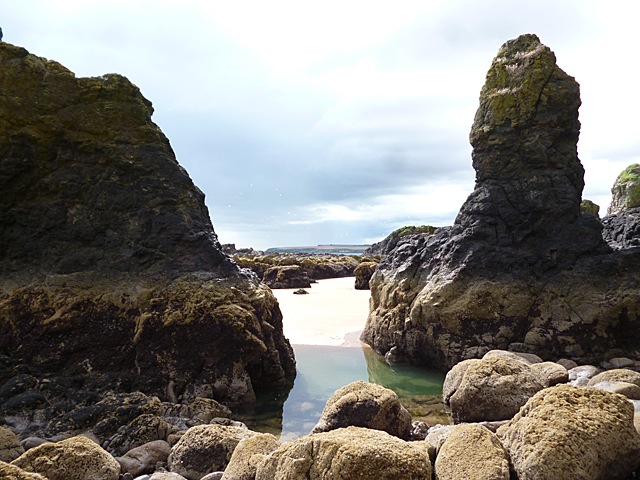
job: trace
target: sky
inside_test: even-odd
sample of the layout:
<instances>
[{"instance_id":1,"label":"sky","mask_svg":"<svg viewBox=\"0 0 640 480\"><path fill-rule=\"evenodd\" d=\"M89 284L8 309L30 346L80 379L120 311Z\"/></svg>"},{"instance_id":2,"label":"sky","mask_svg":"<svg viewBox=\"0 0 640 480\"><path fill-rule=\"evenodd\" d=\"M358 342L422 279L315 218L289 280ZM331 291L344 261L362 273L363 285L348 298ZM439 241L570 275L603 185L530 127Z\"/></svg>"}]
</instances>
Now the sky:
<instances>
[{"instance_id":1,"label":"sky","mask_svg":"<svg viewBox=\"0 0 640 480\"><path fill-rule=\"evenodd\" d=\"M119 73L129 78L154 105L153 120L169 139L177 158L203 193L220 242L255 248L328 244L369 244L406 225L451 225L462 203L473 190L475 176L468 137L485 76L501 44L524 33L534 33L555 52L558 65L581 84L579 156L586 170L583 196L597 203L605 215L616 176L630 164L640 162L637 26L637 0L483 0L359 1L127 0L93 1L83 0L0 0L0 24L6 42L21 46L39 56L58 61L81 77Z\"/></svg>"}]
</instances>

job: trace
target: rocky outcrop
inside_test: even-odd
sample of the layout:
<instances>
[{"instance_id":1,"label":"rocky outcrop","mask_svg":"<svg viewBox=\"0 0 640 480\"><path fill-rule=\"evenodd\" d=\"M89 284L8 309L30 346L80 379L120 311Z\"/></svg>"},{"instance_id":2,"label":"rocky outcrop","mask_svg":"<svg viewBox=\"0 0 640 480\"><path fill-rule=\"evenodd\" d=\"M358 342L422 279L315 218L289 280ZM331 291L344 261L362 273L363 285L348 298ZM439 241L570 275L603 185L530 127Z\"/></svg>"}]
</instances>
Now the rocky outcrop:
<instances>
[{"instance_id":1,"label":"rocky outcrop","mask_svg":"<svg viewBox=\"0 0 640 480\"><path fill-rule=\"evenodd\" d=\"M352 426L381 430L403 439L409 439L411 431L411 415L401 404L397 394L393 391L382 386L362 381L356 381L337 390L328 401L317 424L311 433L325 432L345 427Z\"/></svg>"},{"instance_id":2,"label":"rocky outcrop","mask_svg":"<svg viewBox=\"0 0 640 480\"><path fill-rule=\"evenodd\" d=\"M364 262L357 266L354 272L355 278L355 290L369 290L369 282L376 268L377 262Z\"/></svg>"},{"instance_id":3,"label":"rocky outcrop","mask_svg":"<svg viewBox=\"0 0 640 480\"><path fill-rule=\"evenodd\" d=\"M640 246L640 164L633 164L626 168L617 178L612 189L612 200L606 216L602 221L604 227L602 235L612 248L619 249Z\"/></svg>"},{"instance_id":4,"label":"rocky outcrop","mask_svg":"<svg viewBox=\"0 0 640 480\"><path fill-rule=\"evenodd\" d=\"M349 427L306 436L296 441L283 444L258 465L255 480L295 480L303 478L311 480L338 478L345 480L395 480L401 478L409 478L415 480L431 480L432 468L427 448L419 442L406 442L385 432L358 427Z\"/></svg>"},{"instance_id":5,"label":"rocky outcrop","mask_svg":"<svg viewBox=\"0 0 640 480\"><path fill-rule=\"evenodd\" d=\"M124 77L114 74L91 78L79 78L60 64L28 53L25 49L0 42L0 227L0 354L8 354L42 371L60 375L97 375L107 372L135 378L129 387L165 398L179 397L193 385L203 386L213 398L233 404L253 402L255 387L287 384L295 375L293 352L282 332L282 317L275 296L251 273L241 269L222 252L201 193L177 162L168 140L151 120L153 108L137 87Z\"/></svg>"},{"instance_id":6,"label":"rocky outcrop","mask_svg":"<svg viewBox=\"0 0 640 480\"><path fill-rule=\"evenodd\" d=\"M416 235L426 236L434 234L438 230L436 227L425 225L420 226L408 226L402 227L394 231L382 240L379 242L375 243L365 250L364 255L375 256L383 256L388 254L400 244Z\"/></svg>"},{"instance_id":7,"label":"rocky outcrop","mask_svg":"<svg viewBox=\"0 0 640 480\"><path fill-rule=\"evenodd\" d=\"M633 425L633 404L622 396L596 389L560 385L545 390L534 396L509 423L499 428L497 434L510 456L513 468L519 479L547 479L566 478L590 480L621 479L627 478L640 464L640 438Z\"/></svg>"},{"instance_id":8,"label":"rocky outcrop","mask_svg":"<svg viewBox=\"0 0 640 480\"><path fill-rule=\"evenodd\" d=\"M264 283L271 288L311 288L311 282L305 271L299 265L289 265L287 266L277 266L269 268L264 274L263 279Z\"/></svg>"},{"instance_id":9,"label":"rocky outcrop","mask_svg":"<svg viewBox=\"0 0 640 480\"><path fill-rule=\"evenodd\" d=\"M476 179L475 189L461 208L453 226L428 236L411 238L381 260L371 281L371 310L361 338L382 355L394 347L411 362L447 369L462 359L480 357L490 349L535 353L545 360L565 358L592 364L621 353L633 358L640 347L638 308L640 304L640 285L635 274L640 267L640 253L629 249L613 252L601 237L602 226L593 215L580 213L584 170L577 156L579 85L556 65L555 56L535 35L524 35L503 45L489 69L470 136Z\"/></svg>"},{"instance_id":10,"label":"rocky outcrop","mask_svg":"<svg viewBox=\"0 0 640 480\"><path fill-rule=\"evenodd\" d=\"M254 480L256 475L256 470L259 463L265 459L267 455L279 448L281 445L275 436L267 433L263 433L240 441L234 450L227 467L224 472L223 480Z\"/></svg>"}]
</instances>

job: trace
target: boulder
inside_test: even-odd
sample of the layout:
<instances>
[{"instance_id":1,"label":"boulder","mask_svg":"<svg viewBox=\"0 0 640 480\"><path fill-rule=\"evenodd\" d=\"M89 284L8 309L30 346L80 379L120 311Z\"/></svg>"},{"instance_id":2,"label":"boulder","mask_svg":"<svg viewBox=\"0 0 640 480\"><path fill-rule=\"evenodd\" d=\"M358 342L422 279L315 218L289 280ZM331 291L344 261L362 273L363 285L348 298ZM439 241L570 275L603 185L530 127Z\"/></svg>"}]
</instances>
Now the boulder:
<instances>
[{"instance_id":1,"label":"boulder","mask_svg":"<svg viewBox=\"0 0 640 480\"><path fill-rule=\"evenodd\" d=\"M282 445L258 465L255 480L296 480L304 478L310 480L332 479L353 480L394 480L402 478L431 480L432 467L426 446L421 442L406 442L383 431L357 427L347 427L327 432L309 435Z\"/></svg>"},{"instance_id":2,"label":"boulder","mask_svg":"<svg viewBox=\"0 0 640 480\"><path fill-rule=\"evenodd\" d=\"M446 405L450 405L450 398L456 391L460 385L467 369L472 365L480 361L479 359L467 359L455 364L447 373L443 385L443 401Z\"/></svg>"},{"instance_id":3,"label":"boulder","mask_svg":"<svg viewBox=\"0 0 640 480\"><path fill-rule=\"evenodd\" d=\"M569 383L576 386L587 386L591 378L601 373L601 369L592 365L583 365L581 366L575 367L568 370L568 375Z\"/></svg>"},{"instance_id":4,"label":"boulder","mask_svg":"<svg viewBox=\"0 0 640 480\"><path fill-rule=\"evenodd\" d=\"M148 478L150 479L148 480L187 480L186 478L181 475L174 472L156 472Z\"/></svg>"},{"instance_id":5,"label":"boulder","mask_svg":"<svg viewBox=\"0 0 640 480\"><path fill-rule=\"evenodd\" d=\"M559 364L554 362L542 362L530 365L531 369L538 374L542 384L546 387L553 386L560 383L568 383L568 372L566 368Z\"/></svg>"},{"instance_id":6,"label":"boulder","mask_svg":"<svg viewBox=\"0 0 640 480\"><path fill-rule=\"evenodd\" d=\"M10 429L0 426L0 462L4 462L8 463L19 457L25 450L21 444L20 440L18 438Z\"/></svg>"},{"instance_id":7,"label":"boulder","mask_svg":"<svg viewBox=\"0 0 640 480\"><path fill-rule=\"evenodd\" d=\"M246 439L241 440L236 447L226 468L222 477L223 480L254 480L258 463L265 459L267 455L279 448L281 444L276 437L268 433L262 433Z\"/></svg>"},{"instance_id":8,"label":"boulder","mask_svg":"<svg viewBox=\"0 0 640 480\"><path fill-rule=\"evenodd\" d=\"M510 422L498 429L497 435L510 456L512 465L519 479L552 479L569 478L577 480L607 480L624 479L640 465L640 436L634 428L634 409L632 403L620 395L593 388L586 389L569 385L559 385L537 393Z\"/></svg>"},{"instance_id":9,"label":"boulder","mask_svg":"<svg viewBox=\"0 0 640 480\"><path fill-rule=\"evenodd\" d=\"M267 270L264 274L263 280L265 284L274 289L291 288L310 288L311 285L310 280L305 271L299 265L288 265L286 266L274 266Z\"/></svg>"},{"instance_id":10,"label":"boulder","mask_svg":"<svg viewBox=\"0 0 640 480\"><path fill-rule=\"evenodd\" d=\"M374 272L378 262L362 262L356 268L354 272L355 276L355 289L360 290L369 290L369 281Z\"/></svg>"},{"instance_id":11,"label":"boulder","mask_svg":"<svg viewBox=\"0 0 640 480\"><path fill-rule=\"evenodd\" d=\"M4 480L49 480L40 474L27 472L16 466L0 461L0 477Z\"/></svg>"},{"instance_id":12,"label":"boulder","mask_svg":"<svg viewBox=\"0 0 640 480\"><path fill-rule=\"evenodd\" d=\"M590 386L594 388L599 388L613 393L617 393L625 396L631 400L640 400L640 386L635 384L622 381L603 381Z\"/></svg>"},{"instance_id":13,"label":"boulder","mask_svg":"<svg viewBox=\"0 0 640 480\"><path fill-rule=\"evenodd\" d=\"M640 387L640 373L626 369L612 369L599 373L591 378L589 380L587 386L593 386L599 383L607 381L608 382L625 382L634 384Z\"/></svg>"},{"instance_id":14,"label":"boulder","mask_svg":"<svg viewBox=\"0 0 640 480\"><path fill-rule=\"evenodd\" d=\"M109 454L98 445L86 437L78 436L56 443L46 443L29 450L10 463L26 471L40 474L50 480L118 480L120 471L120 464Z\"/></svg>"},{"instance_id":15,"label":"boulder","mask_svg":"<svg viewBox=\"0 0 640 480\"><path fill-rule=\"evenodd\" d=\"M255 436L256 432L237 427L217 425L199 425L189 429L172 448L168 463L171 471L179 474L190 480L199 480L207 474L217 471L222 471L226 468L237 445L242 440Z\"/></svg>"},{"instance_id":16,"label":"boulder","mask_svg":"<svg viewBox=\"0 0 640 480\"><path fill-rule=\"evenodd\" d=\"M411 415L401 404L397 395L394 391L379 385L362 381L356 381L337 390L328 400L317 424L313 429L312 433L325 432L343 427L354 426L380 430L403 439L409 439L411 432Z\"/></svg>"},{"instance_id":17,"label":"boulder","mask_svg":"<svg viewBox=\"0 0 640 480\"><path fill-rule=\"evenodd\" d=\"M147 473L154 473L157 462L166 462L170 453L171 448L167 442L163 440L155 440L134 448L121 457L116 458L121 467L121 474L130 473L135 477Z\"/></svg>"},{"instance_id":18,"label":"boulder","mask_svg":"<svg viewBox=\"0 0 640 480\"><path fill-rule=\"evenodd\" d=\"M493 421L509 419L536 393L544 388L539 375L527 364L518 360L504 357L490 357L471 364L466 370L458 387L449 399L452 417L456 423L464 422Z\"/></svg>"},{"instance_id":19,"label":"boulder","mask_svg":"<svg viewBox=\"0 0 640 480\"><path fill-rule=\"evenodd\" d=\"M474 478L486 480L510 480L509 457L496 435L487 428L477 424L456 425L450 432L439 450L434 466L436 480L456 480L468 478Z\"/></svg>"},{"instance_id":20,"label":"boulder","mask_svg":"<svg viewBox=\"0 0 640 480\"><path fill-rule=\"evenodd\" d=\"M274 295L250 272L241 269L222 251L201 192L178 162L167 138L152 121L153 106L129 80L116 74L80 79L59 63L35 56L22 48L0 42L0 213L0 353L19 352L23 362L56 375L100 374L106 372L128 373L136 380L133 389L167 399L169 383L178 397L190 385L211 385L216 399L233 403L250 403L255 400L254 387L289 384L295 375L293 352L282 332L282 316Z\"/></svg>"},{"instance_id":21,"label":"boulder","mask_svg":"<svg viewBox=\"0 0 640 480\"><path fill-rule=\"evenodd\" d=\"M171 433L175 433L179 429L170 425L158 416L150 414L143 414L134 419L112 437L107 440L103 445L106 450L115 455L123 455L133 449L142 445L159 440L165 441Z\"/></svg>"},{"instance_id":22,"label":"boulder","mask_svg":"<svg viewBox=\"0 0 640 480\"><path fill-rule=\"evenodd\" d=\"M582 363L600 363L613 350L632 358L640 348L640 335L629 334L639 330L640 280L635 273L640 270L640 250L627 249L613 251L602 238L602 224L593 215L579 213L585 172L577 156L579 92L578 83L558 67L554 53L530 33L504 43L493 61L480 95L480 104L471 129L472 160L476 175L475 188L460 210L452 227L438 229L433 235L410 237L381 260L370 282L371 294L370 312L361 338L382 355L395 346L411 363L430 365L444 370L467 358L477 358L494 349L533 353L545 360L569 358Z\"/></svg>"},{"instance_id":23,"label":"boulder","mask_svg":"<svg viewBox=\"0 0 640 480\"><path fill-rule=\"evenodd\" d=\"M509 358L513 359L518 360L527 364L531 364L542 363L543 361L538 355L532 354L495 349L488 352L483 355L483 359L487 358L496 357Z\"/></svg>"}]
</instances>

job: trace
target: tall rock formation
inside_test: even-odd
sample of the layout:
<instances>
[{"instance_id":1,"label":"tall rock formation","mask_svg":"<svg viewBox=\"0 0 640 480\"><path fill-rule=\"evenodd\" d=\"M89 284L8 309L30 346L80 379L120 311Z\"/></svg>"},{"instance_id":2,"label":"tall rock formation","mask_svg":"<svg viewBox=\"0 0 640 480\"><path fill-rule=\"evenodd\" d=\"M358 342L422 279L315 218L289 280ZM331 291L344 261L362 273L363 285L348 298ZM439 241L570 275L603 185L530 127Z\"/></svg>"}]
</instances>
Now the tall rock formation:
<instances>
[{"instance_id":1,"label":"tall rock formation","mask_svg":"<svg viewBox=\"0 0 640 480\"><path fill-rule=\"evenodd\" d=\"M493 348L536 353L544 358L570 357L580 361L592 361L619 350L633 356L640 343L637 314L640 303L640 281L632 272L640 266L640 256L629 252L614 255L602 238L602 226L594 216L580 213L584 170L577 156L579 85L556 65L555 55L533 35L524 35L502 45L488 72L470 135L476 179L475 188L461 208L453 226L429 236L417 236L394 250L380 263L370 283L372 294L371 310L362 338L382 354L394 347L411 362L448 368L462 359L476 357Z\"/></svg>"},{"instance_id":2,"label":"tall rock formation","mask_svg":"<svg viewBox=\"0 0 640 480\"><path fill-rule=\"evenodd\" d=\"M252 402L255 386L285 384L295 376L294 354L282 331L282 317L275 297L252 273L239 268L221 249L201 193L178 163L167 139L151 119L153 106L127 78L114 74L91 78L78 78L59 63L32 55L24 49L0 41L0 267L0 353L34 364L45 371L67 374L127 373L136 375L135 388L166 398L194 392L233 404Z\"/></svg>"}]
</instances>

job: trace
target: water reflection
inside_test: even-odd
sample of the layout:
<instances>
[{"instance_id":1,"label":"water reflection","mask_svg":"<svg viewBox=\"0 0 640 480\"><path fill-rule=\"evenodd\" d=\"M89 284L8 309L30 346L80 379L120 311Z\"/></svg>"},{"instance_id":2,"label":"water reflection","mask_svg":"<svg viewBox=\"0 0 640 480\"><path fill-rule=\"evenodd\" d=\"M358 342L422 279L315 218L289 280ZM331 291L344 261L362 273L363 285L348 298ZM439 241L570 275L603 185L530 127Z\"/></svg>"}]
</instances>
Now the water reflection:
<instances>
[{"instance_id":1,"label":"water reflection","mask_svg":"<svg viewBox=\"0 0 640 480\"><path fill-rule=\"evenodd\" d=\"M246 423L250 429L280 435L280 441L291 441L309 433L316 424L327 401L337 389L354 381L361 380L379 384L394 390L415 419L424 419L431 423L447 423L446 414L440 413L444 411L440 398L444 375L436 371L408 365L389 366L383 358L366 345L359 347L342 347L318 345L293 345L297 363L297 375L293 387L263 389L257 393L257 404L252 408L234 412L234 418Z\"/></svg>"}]
</instances>

